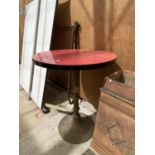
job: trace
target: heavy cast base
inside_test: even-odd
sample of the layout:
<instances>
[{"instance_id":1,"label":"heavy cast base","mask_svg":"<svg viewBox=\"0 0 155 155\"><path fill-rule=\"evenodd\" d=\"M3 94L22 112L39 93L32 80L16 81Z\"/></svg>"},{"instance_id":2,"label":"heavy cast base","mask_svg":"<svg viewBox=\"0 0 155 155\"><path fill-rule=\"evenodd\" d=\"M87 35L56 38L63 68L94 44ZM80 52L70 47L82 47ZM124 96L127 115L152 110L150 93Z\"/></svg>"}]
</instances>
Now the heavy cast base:
<instances>
[{"instance_id":1,"label":"heavy cast base","mask_svg":"<svg viewBox=\"0 0 155 155\"><path fill-rule=\"evenodd\" d=\"M94 128L94 124L91 118L91 117L86 116L82 116L78 119L75 119L73 115L72 116L70 115L66 115L61 121L59 125L59 132L62 138L68 142L72 144L78 144L88 141L92 136Z\"/></svg>"}]
</instances>

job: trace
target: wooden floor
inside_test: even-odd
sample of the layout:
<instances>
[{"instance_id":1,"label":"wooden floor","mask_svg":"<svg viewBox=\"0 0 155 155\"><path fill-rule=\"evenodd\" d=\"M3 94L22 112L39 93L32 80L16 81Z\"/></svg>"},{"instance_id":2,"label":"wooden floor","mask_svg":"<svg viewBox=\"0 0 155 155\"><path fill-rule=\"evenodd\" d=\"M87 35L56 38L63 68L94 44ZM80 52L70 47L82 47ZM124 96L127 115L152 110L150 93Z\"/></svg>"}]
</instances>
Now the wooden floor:
<instances>
[{"instance_id":1,"label":"wooden floor","mask_svg":"<svg viewBox=\"0 0 155 155\"><path fill-rule=\"evenodd\" d=\"M60 120L67 114L61 113L51 109L51 112L43 116L39 109L33 101L29 101L27 95L24 90L20 87L20 120L19 125L20 131L19 136L20 142L20 155L95 155L95 152L91 150L89 146L90 146L91 139L88 141L84 143L80 144L71 144L65 141L61 138L59 134L58 127ZM46 89L47 90L45 99L49 102L53 104L55 104L67 107L68 109L72 109L72 105L69 105L67 101L66 92L60 89L55 89L57 88L47 86ZM81 102L83 103L80 103L81 112L93 116L93 119L95 119L95 110L90 104L86 102Z\"/></svg>"}]
</instances>

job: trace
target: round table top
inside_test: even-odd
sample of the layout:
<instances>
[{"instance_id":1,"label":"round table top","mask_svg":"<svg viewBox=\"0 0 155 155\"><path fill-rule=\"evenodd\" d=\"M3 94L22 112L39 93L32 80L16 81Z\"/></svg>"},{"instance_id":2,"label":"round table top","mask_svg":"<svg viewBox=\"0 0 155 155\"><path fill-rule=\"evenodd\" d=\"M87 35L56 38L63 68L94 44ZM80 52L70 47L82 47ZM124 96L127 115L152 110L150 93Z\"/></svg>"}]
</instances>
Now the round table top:
<instances>
[{"instance_id":1,"label":"round table top","mask_svg":"<svg viewBox=\"0 0 155 155\"><path fill-rule=\"evenodd\" d=\"M79 70L96 68L101 67L108 63L112 62L117 58L116 54L111 52L105 51L95 51L80 49L70 49L66 50L54 50L42 52L35 54L34 54L32 58L35 64L41 66L41 67L57 69L67 69Z\"/></svg>"}]
</instances>

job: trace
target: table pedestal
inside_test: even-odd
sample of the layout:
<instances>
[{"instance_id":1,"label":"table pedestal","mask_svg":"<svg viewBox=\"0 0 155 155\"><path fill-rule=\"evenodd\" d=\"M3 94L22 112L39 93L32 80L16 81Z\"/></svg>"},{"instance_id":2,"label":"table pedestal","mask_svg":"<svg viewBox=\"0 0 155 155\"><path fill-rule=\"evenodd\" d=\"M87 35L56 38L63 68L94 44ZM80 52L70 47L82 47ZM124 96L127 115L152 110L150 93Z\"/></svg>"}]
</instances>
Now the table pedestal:
<instances>
[{"instance_id":1,"label":"table pedestal","mask_svg":"<svg viewBox=\"0 0 155 155\"><path fill-rule=\"evenodd\" d=\"M59 132L63 139L70 143L75 144L77 144L85 142L91 138L93 133L94 125L94 124L91 118L82 114L79 113L79 84L80 80L79 79L79 75L80 71L73 71L73 75L72 79L73 85L73 102L74 106L73 111L73 115L68 115L64 117L61 121L59 125Z\"/></svg>"}]
</instances>

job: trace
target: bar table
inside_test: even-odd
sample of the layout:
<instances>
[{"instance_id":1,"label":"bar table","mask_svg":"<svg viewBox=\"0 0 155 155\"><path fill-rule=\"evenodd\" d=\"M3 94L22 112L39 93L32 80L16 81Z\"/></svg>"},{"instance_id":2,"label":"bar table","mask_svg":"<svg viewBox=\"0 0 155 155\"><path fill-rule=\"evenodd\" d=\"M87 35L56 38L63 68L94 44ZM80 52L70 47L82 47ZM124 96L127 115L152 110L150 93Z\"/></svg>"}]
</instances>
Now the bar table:
<instances>
[{"instance_id":1,"label":"bar table","mask_svg":"<svg viewBox=\"0 0 155 155\"><path fill-rule=\"evenodd\" d=\"M101 67L103 67L116 60L117 57L115 53L106 51L96 51L84 49L66 49L64 50L56 50L46 51L35 54L32 58L35 64L42 67L50 69L50 68L53 69L68 70L72 72L72 80L73 86L72 90L73 96L73 105L74 103L73 111L73 115L67 115L61 120L58 128L60 134L63 139L70 143L75 144L77 144L82 143L90 139L93 133L94 124L91 118L92 117L89 117L79 113L79 99L80 77L80 70L84 70L93 69Z\"/></svg>"}]
</instances>

